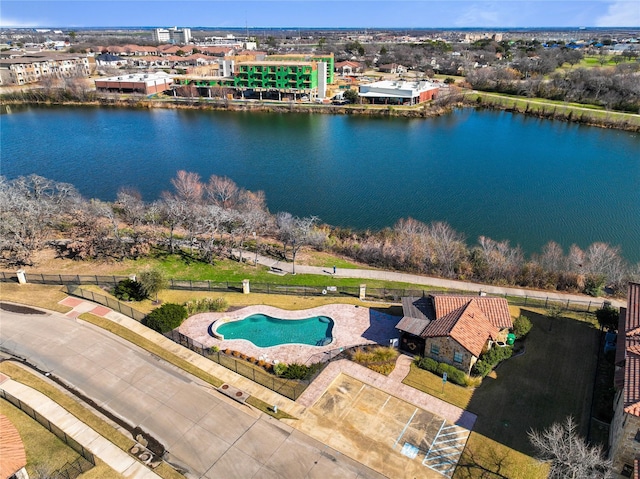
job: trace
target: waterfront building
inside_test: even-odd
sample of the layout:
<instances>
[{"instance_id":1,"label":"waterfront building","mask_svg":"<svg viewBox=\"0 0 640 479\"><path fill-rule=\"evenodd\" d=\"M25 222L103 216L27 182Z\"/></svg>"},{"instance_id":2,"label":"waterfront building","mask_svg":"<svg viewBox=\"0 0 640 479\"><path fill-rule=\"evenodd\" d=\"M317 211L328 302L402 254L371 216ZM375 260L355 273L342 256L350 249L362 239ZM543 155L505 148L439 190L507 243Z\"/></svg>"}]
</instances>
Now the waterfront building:
<instances>
[{"instance_id":1,"label":"waterfront building","mask_svg":"<svg viewBox=\"0 0 640 479\"><path fill-rule=\"evenodd\" d=\"M131 93L139 93L147 95L162 92L168 90L172 86L173 80L169 75L163 72L158 72L154 73L127 74L113 77L96 79L95 82L96 90L104 92Z\"/></svg>"},{"instance_id":2,"label":"waterfront building","mask_svg":"<svg viewBox=\"0 0 640 479\"><path fill-rule=\"evenodd\" d=\"M433 99L439 90L439 85L428 81L396 81L386 80L363 85L359 86L359 96L366 99L375 104L385 104L412 105Z\"/></svg>"},{"instance_id":3,"label":"waterfront building","mask_svg":"<svg viewBox=\"0 0 640 479\"><path fill-rule=\"evenodd\" d=\"M90 70L87 56L83 54L68 54L45 52L35 52L17 57L0 59L0 84L5 85L22 85L37 82L47 78L52 78L87 77Z\"/></svg>"}]
</instances>

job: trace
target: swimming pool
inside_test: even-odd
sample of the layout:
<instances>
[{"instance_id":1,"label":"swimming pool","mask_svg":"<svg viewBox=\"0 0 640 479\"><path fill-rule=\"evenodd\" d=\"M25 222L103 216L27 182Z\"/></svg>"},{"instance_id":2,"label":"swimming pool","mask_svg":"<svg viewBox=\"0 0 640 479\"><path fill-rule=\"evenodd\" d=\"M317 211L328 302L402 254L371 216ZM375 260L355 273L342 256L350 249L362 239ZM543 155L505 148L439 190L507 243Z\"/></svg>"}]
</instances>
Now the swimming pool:
<instances>
[{"instance_id":1,"label":"swimming pool","mask_svg":"<svg viewBox=\"0 0 640 479\"><path fill-rule=\"evenodd\" d=\"M270 347L285 344L302 344L316 346L325 346L333 341L332 333L334 321L326 316L315 316L310 318L285 320L276 318L263 314L253 314L241 320L228 322L212 328L214 335L219 336L224 340L239 339L245 339L260 347Z\"/></svg>"}]
</instances>

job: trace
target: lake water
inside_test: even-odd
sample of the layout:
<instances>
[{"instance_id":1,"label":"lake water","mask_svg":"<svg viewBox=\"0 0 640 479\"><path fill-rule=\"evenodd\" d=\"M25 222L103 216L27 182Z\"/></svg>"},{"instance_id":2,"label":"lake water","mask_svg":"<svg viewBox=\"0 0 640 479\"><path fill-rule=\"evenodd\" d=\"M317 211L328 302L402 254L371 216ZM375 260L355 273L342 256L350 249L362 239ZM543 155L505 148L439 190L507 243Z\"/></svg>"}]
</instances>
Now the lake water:
<instances>
[{"instance_id":1,"label":"lake water","mask_svg":"<svg viewBox=\"0 0 640 479\"><path fill-rule=\"evenodd\" d=\"M248 190L264 190L271 212L288 211L295 215L317 215L325 223L362 229L392 226L399 218L412 217L425 222L446 221L473 243L481 235L521 245L527 253L538 251L551 239L568 248L573 242L584 248L597 240L620 246L626 259L640 262L640 135L631 133L536 119L504 112L462 110L434 119L376 118L322 115L82 108L26 108L1 117L1 173L9 178L33 173L74 184L84 196L112 200L121 186L134 186L149 200L156 199L179 169L198 172L205 182L211 174L229 177Z\"/></svg>"}]
</instances>

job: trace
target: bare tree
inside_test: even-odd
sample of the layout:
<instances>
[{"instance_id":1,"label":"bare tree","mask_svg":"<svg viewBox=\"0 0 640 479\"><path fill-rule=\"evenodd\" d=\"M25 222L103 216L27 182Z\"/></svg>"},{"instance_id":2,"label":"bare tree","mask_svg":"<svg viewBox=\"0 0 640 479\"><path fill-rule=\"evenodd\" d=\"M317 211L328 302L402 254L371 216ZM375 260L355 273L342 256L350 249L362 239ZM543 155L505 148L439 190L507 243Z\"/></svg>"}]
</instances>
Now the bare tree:
<instances>
[{"instance_id":1,"label":"bare tree","mask_svg":"<svg viewBox=\"0 0 640 479\"><path fill-rule=\"evenodd\" d=\"M550 465L548 479L607 479L612 477L611 466L611 461L606 458L601 447L589 445L577 432L577 425L570 415L561 423L554 423L548 428L541 432L533 430L529 431L528 435L531 443L537 452L537 457Z\"/></svg>"},{"instance_id":2,"label":"bare tree","mask_svg":"<svg viewBox=\"0 0 640 479\"><path fill-rule=\"evenodd\" d=\"M200 180L200 176L196 173L179 170L174 178L170 180L176 191L176 196L180 199L188 203L199 204L202 200L204 188Z\"/></svg>"},{"instance_id":3,"label":"bare tree","mask_svg":"<svg viewBox=\"0 0 640 479\"><path fill-rule=\"evenodd\" d=\"M290 233L290 238L292 253L292 274L295 274L295 264L296 256L301 247L308 245L316 245L321 243L325 238L324 234L315 229L315 225L319 218L313 216L301 218L295 217L294 216Z\"/></svg>"},{"instance_id":4,"label":"bare tree","mask_svg":"<svg viewBox=\"0 0 640 479\"><path fill-rule=\"evenodd\" d=\"M240 189L235 182L227 177L220 177L212 174L205 188L208 199L221 208L231 208L236 206L239 197Z\"/></svg>"}]
</instances>

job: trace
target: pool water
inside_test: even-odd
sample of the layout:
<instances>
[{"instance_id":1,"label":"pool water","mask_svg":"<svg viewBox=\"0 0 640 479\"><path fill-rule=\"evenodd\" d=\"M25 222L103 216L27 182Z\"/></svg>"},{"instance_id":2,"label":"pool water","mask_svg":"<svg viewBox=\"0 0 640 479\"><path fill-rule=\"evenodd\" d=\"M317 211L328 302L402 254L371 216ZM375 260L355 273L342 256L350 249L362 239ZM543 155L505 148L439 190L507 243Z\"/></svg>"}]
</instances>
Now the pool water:
<instances>
[{"instance_id":1,"label":"pool water","mask_svg":"<svg viewBox=\"0 0 640 479\"><path fill-rule=\"evenodd\" d=\"M245 339L260 347L269 347L284 344L303 344L315 346L324 346L332 341L332 331L334 322L331 318L324 316L317 316L304 319L286 320L275 318L262 314L253 314L239 321L228 322L216 328L215 332L223 336L225 340L236 339Z\"/></svg>"}]
</instances>

